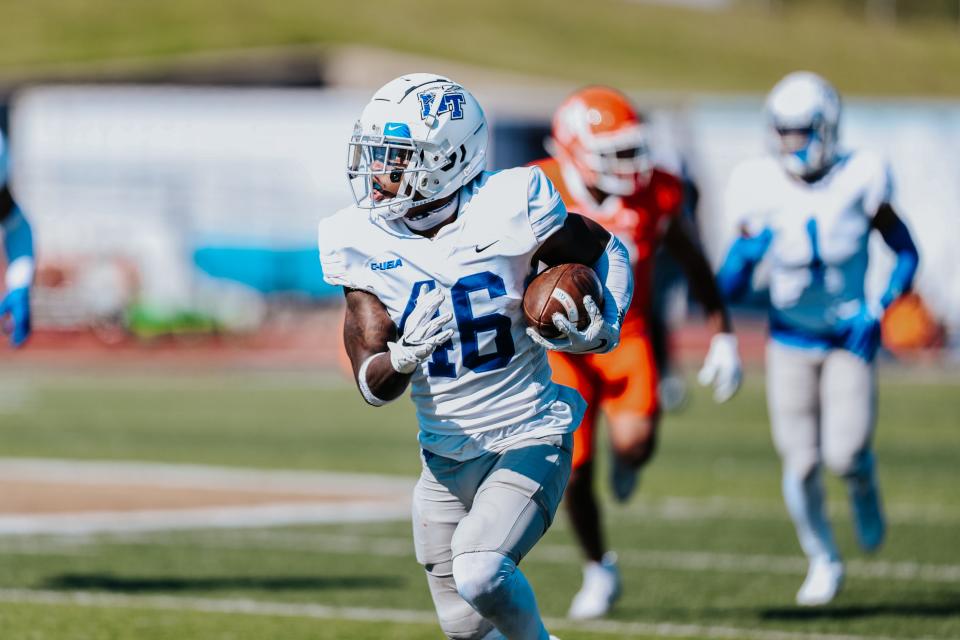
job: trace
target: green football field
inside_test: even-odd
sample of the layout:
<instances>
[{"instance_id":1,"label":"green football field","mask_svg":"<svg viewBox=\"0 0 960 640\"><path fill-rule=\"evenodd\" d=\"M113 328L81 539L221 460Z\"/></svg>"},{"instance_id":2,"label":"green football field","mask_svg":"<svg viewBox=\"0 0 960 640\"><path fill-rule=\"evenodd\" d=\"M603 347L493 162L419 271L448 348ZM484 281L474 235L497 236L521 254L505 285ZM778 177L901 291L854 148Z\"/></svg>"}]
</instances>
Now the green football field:
<instances>
[{"instance_id":1,"label":"green football field","mask_svg":"<svg viewBox=\"0 0 960 640\"><path fill-rule=\"evenodd\" d=\"M523 564L554 633L565 640L595 638L743 638L763 640L960 637L960 390L957 376L889 370L882 377L878 447L881 478L891 527L887 544L876 557L865 557L855 546L841 483L828 484L839 541L849 562L846 589L831 607L803 610L792 604L805 568L779 496L779 470L767 431L760 374L752 374L740 395L728 405L716 406L698 389L685 412L666 416L658 457L644 473L638 497L626 508L606 503L612 545L620 554L626 593L610 620L575 625L562 620L569 600L579 584L579 558L563 515ZM422 572L413 559L408 522L389 522L102 533L86 535L0 535L0 638L41 640L201 638L219 639L394 638L414 640L440 637ZM379 410L365 407L352 388L334 376L297 372L175 374L118 372L74 374L26 373L0 369L0 458L42 458L186 463L242 468L395 474L409 483L418 467L412 411L407 399Z\"/></svg>"},{"instance_id":2,"label":"green football field","mask_svg":"<svg viewBox=\"0 0 960 640\"><path fill-rule=\"evenodd\" d=\"M759 10L766 2L739 2L726 11L698 11L659 3L630 0L486 0L470 7L442 0L409 0L401 5L345 0L226 0L143 2L123 0L0 0L0 18L5 28L0 57L0 77L84 73L82 64L122 61L126 70L151 70L171 57L257 47L363 45L430 56L445 74L443 60L582 83L607 83L635 91L766 91L789 70L809 69L829 76L845 94L956 97L960 92L960 53L956 23L948 19L901 23L896 27L864 21L862 12L844 10L845 2L768 2L785 7L779 14Z\"/></svg>"}]
</instances>

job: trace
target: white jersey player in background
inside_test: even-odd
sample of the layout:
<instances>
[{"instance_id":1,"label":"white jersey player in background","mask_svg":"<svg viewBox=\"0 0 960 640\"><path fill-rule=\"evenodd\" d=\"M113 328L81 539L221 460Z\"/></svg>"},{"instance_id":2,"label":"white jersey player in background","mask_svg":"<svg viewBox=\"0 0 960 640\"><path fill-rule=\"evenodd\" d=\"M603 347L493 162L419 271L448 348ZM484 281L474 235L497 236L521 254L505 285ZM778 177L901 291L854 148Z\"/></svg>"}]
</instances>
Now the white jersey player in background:
<instances>
[{"instance_id":1,"label":"white jersey player in background","mask_svg":"<svg viewBox=\"0 0 960 640\"><path fill-rule=\"evenodd\" d=\"M4 290L0 302L0 328L9 335L9 341L12 347L21 347L29 337L31 329L29 294L33 282L35 269L33 236L31 227L21 208L13 196L7 180L8 172L8 158L3 134L0 130L0 228L3 238L3 246L7 261L4 279Z\"/></svg>"},{"instance_id":2,"label":"white jersey player in background","mask_svg":"<svg viewBox=\"0 0 960 640\"><path fill-rule=\"evenodd\" d=\"M544 348L578 352L607 352L618 343L620 323L633 289L626 247L595 223L567 211L556 190L540 169L528 167L484 173L488 131L483 113L473 96L459 84L433 74L412 74L392 81L377 91L357 122L350 141L347 172L356 203L321 222L319 232L320 257L326 282L344 287L347 301L344 340L362 396L375 407L399 397L409 384L420 427L422 473L413 497L413 527L417 560L423 564L442 630L451 639L548 639L530 584L517 566L550 525L570 474L572 435L586 408L580 394L552 382ZM587 297L592 322L583 332L558 317L562 338L549 342L525 327L521 311L522 293L540 261L549 265L571 262L593 265L604 285L603 312Z\"/></svg>"},{"instance_id":3,"label":"white jersey player in background","mask_svg":"<svg viewBox=\"0 0 960 640\"><path fill-rule=\"evenodd\" d=\"M838 149L839 95L826 80L810 72L795 72L782 79L770 93L766 107L772 156L747 162L735 169L727 191L727 215L740 222L741 237L733 243L717 278L726 296L736 299L749 289L754 268L765 257L769 263L770 339L767 350L767 398L774 442L783 463L782 490L802 547L809 560L809 572L796 597L800 605L822 605L833 599L842 585L844 568L826 515L820 469L822 464L847 482L858 540L862 548L871 552L881 545L885 531L871 442L876 419L875 355L880 341L879 321L886 307L910 288L919 258L909 232L891 205L892 187L888 166L877 156L866 151L846 151ZM879 301L866 300L864 283L868 260L868 235L876 229L898 258L887 288Z\"/></svg>"}]
</instances>

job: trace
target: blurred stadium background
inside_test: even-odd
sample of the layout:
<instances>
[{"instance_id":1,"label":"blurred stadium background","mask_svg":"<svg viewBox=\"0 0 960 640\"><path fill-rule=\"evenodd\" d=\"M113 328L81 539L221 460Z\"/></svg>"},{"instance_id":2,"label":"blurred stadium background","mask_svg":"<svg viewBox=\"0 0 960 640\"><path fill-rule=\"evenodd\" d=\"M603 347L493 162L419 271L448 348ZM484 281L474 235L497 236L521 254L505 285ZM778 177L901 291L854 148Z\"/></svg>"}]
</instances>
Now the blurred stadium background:
<instances>
[{"instance_id":1,"label":"blurred stadium background","mask_svg":"<svg viewBox=\"0 0 960 640\"><path fill-rule=\"evenodd\" d=\"M491 122L494 169L541 158L551 111L569 91L592 81L622 87L651 114L660 162L687 172L701 189L697 220L705 249L716 263L734 230L718 206L727 175L736 161L763 151L763 94L787 71L810 68L833 80L845 97L844 142L881 151L892 161L899 207L920 246L919 305L885 325L879 446L894 532L880 559L852 559L848 592L824 611L802 613L789 605L804 567L779 496L778 463L769 442L761 383L762 308L748 304L735 317L750 367L748 384L734 404L717 408L695 389L686 411L666 417L663 445L634 505L613 510L611 536L624 555L628 593L611 622L558 627L563 637L960 638L960 397L960 223L960 3L955 0L495 0L463 6L431 0L387 5L341 1L0 0L0 113L12 186L34 226L38 259L34 334L27 349L0 352L0 638L439 638L403 515L417 466L414 418L406 400L379 412L364 407L342 370L340 293L324 284L316 256L316 223L351 200L343 173L348 131L372 90L403 72L429 69L449 75L475 91ZM558 619L577 585L579 561L565 522L559 523L528 562L546 613ZM679 361L691 372L707 341L682 287L674 287L666 305ZM880 245L872 258L870 286L882 287L892 263Z\"/></svg>"}]
</instances>

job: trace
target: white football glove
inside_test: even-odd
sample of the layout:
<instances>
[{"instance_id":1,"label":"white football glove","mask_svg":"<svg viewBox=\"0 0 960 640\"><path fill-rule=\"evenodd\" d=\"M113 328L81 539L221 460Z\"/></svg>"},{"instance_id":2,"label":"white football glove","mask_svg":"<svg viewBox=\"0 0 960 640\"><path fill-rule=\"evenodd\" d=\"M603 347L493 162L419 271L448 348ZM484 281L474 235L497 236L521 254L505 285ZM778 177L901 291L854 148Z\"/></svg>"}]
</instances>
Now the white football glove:
<instances>
[{"instance_id":1,"label":"white football glove","mask_svg":"<svg viewBox=\"0 0 960 640\"><path fill-rule=\"evenodd\" d=\"M391 364L395 371L405 374L413 373L423 362L430 358L437 347L451 338L453 334L452 328L441 331L442 326L453 320L450 311L433 317L445 299L443 292L438 288L425 293L421 291L414 308L406 320L404 333L398 342L387 342Z\"/></svg>"},{"instance_id":2,"label":"white football glove","mask_svg":"<svg viewBox=\"0 0 960 640\"><path fill-rule=\"evenodd\" d=\"M582 332L567 317L560 313L555 313L552 318L554 324L562 334L559 338L553 339L545 338L532 327L526 329L528 336L537 344L549 350L573 353L605 353L613 349L619 341L619 329L605 321L601 312L591 296L587 295L583 301L591 322Z\"/></svg>"},{"instance_id":3,"label":"white football glove","mask_svg":"<svg viewBox=\"0 0 960 640\"><path fill-rule=\"evenodd\" d=\"M713 397L717 403L724 403L734 396L740 387L742 380L742 370L740 358L738 352L738 342L735 335L728 333L717 333L712 338L709 350L698 376L699 383L704 386L713 385L714 390Z\"/></svg>"}]
</instances>

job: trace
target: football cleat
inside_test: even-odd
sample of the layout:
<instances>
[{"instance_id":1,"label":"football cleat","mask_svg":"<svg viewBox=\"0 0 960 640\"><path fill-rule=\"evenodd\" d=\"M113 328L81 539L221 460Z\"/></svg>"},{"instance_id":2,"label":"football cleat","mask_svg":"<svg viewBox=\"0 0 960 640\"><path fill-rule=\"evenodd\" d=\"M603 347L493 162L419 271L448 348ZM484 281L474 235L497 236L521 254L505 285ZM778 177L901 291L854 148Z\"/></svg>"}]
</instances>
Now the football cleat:
<instances>
[{"instance_id":1,"label":"football cleat","mask_svg":"<svg viewBox=\"0 0 960 640\"><path fill-rule=\"evenodd\" d=\"M807 575L796 596L797 604L803 606L822 606L832 601L840 591L844 577L844 569L842 561L819 557L811 559Z\"/></svg>"},{"instance_id":2,"label":"football cleat","mask_svg":"<svg viewBox=\"0 0 960 640\"><path fill-rule=\"evenodd\" d=\"M602 617L608 613L621 594L621 581L617 563L617 555L612 552L606 552L600 562L589 562L584 566L582 587L573 598L568 614L570 619L581 620Z\"/></svg>"}]
</instances>

